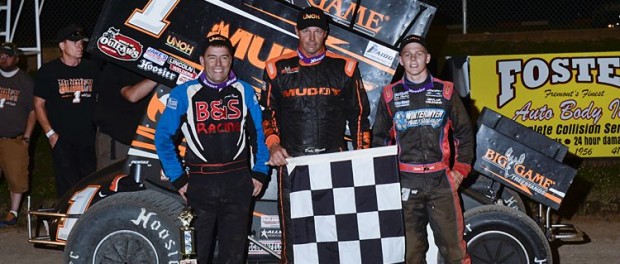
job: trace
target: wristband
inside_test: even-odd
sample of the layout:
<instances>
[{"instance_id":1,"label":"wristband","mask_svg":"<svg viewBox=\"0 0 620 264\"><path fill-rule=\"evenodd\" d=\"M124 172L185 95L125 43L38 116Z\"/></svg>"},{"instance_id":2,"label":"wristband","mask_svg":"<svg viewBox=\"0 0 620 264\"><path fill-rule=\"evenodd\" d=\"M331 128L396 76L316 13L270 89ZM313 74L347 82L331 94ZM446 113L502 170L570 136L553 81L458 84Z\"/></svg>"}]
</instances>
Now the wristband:
<instances>
[{"instance_id":1,"label":"wristband","mask_svg":"<svg viewBox=\"0 0 620 264\"><path fill-rule=\"evenodd\" d=\"M28 137L23 137L23 141L27 143L30 143L30 138Z\"/></svg>"},{"instance_id":2,"label":"wristband","mask_svg":"<svg viewBox=\"0 0 620 264\"><path fill-rule=\"evenodd\" d=\"M54 134L55 134L55 131L52 129L51 129L47 132L45 133L47 134L45 134L48 139Z\"/></svg>"}]
</instances>

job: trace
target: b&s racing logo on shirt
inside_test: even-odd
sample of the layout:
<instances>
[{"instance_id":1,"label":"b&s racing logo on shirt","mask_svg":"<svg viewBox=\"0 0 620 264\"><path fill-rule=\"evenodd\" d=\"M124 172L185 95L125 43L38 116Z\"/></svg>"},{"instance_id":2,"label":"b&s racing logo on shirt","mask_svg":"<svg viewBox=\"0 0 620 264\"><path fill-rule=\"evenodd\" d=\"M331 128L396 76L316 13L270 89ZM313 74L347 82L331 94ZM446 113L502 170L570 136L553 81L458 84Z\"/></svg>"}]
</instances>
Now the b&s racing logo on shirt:
<instances>
[{"instance_id":1,"label":"b&s racing logo on shirt","mask_svg":"<svg viewBox=\"0 0 620 264\"><path fill-rule=\"evenodd\" d=\"M97 40L97 47L100 51L106 55L119 60L126 61L136 61L142 55L143 49L142 44L135 40L125 35L120 34L120 30L113 27L111 27Z\"/></svg>"}]
</instances>

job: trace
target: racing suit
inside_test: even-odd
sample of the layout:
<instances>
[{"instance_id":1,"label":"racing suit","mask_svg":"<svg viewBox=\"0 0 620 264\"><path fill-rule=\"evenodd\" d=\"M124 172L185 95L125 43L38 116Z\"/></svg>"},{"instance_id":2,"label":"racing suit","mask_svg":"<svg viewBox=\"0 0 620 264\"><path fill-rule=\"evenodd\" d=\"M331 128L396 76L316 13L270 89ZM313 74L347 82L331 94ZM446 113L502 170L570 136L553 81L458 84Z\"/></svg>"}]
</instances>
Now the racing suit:
<instances>
[{"instance_id":1,"label":"racing suit","mask_svg":"<svg viewBox=\"0 0 620 264\"><path fill-rule=\"evenodd\" d=\"M298 50L267 61L263 78L266 86L261 95L261 103L264 107L263 116L263 126L268 147L278 142L292 156L299 156L343 151L347 149L344 138L347 121L351 135L353 148L357 149L368 148L370 144L369 113L369 105L356 61L327 51L310 62L303 61ZM278 205L282 235L282 263L293 263L292 246L292 233L290 222L290 206L289 202L290 180L284 168L278 170Z\"/></svg>"},{"instance_id":2,"label":"racing suit","mask_svg":"<svg viewBox=\"0 0 620 264\"><path fill-rule=\"evenodd\" d=\"M395 142L399 148L398 152L406 235L406 263L425 263L425 254L428 249L426 227L429 222L434 232L435 240L446 263L469 263L469 257L466 253L466 247L463 237L463 220L459 197L454 181L448 172L453 169L466 177L471 169L470 163L473 159L474 141L472 127L467 113L451 82L447 82L434 78L429 74L427 80L419 84L407 83L403 79L383 88L373 128L373 147L389 145ZM449 132L454 139L451 143ZM451 144L455 152L451 154Z\"/></svg>"},{"instance_id":3,"label":"racing suit","mask_svg":"<svg viewBox=\"0 0 620 264\"><path fill-rule=\"evenodd\" d=\"M184 83L172 90L165 109L157 125L155 136L155 144L164 172L178 190L188 183L186 195L188 203L196 213L194 224L197 234L197 251L199 260L206 262L213 244L212 239L216 232L218 239L218 263L242 263L245 250L253 188L252 178L259 180L265 185L268 180L268 168L266 164L269 154L263 139L261 110L253 88L242 80L228 83L222 88L210 87L201 78ZM187 144L184 160L186 166L185 171L177 155L174 137L180 125ZM252 155L250 145L256 147L256 158L252 171L250 167Z\"/></svg>"}]
</instances>

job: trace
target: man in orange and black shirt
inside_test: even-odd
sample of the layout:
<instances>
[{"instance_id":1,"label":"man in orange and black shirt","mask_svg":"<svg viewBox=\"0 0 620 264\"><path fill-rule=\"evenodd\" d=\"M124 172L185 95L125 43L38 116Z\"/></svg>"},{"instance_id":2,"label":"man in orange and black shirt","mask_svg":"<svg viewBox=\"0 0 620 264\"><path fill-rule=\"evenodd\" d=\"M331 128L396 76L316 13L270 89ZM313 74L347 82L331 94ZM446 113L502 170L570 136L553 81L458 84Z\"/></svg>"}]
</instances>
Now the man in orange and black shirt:
<instances>
[{"instance_id":1,"label":"man in orange and black shirt","mask_svg":"<svg viewBox=\"0 0 620 264\"><path fill-rule=\"evenodd\" d=\"M324 44L329 30L328 19L321 9L308 7L298 13L296 31L299 41L298 50L267 61L263 79L267 84L261 95L261 103L265 108L263 125L267 144L270 154L270 166L282 166L286 164L286 158L290 157L343 151L348 149L344 139L347 123L351 136L353 148L357 149L368 148L370 144L369 105L356 61L327 51ZM289 193L290 189L290 180L283 169L279 169L278 206L283 239L282 263L292 262L292 249L291 245Z\"/></svg>"}]
</instances>

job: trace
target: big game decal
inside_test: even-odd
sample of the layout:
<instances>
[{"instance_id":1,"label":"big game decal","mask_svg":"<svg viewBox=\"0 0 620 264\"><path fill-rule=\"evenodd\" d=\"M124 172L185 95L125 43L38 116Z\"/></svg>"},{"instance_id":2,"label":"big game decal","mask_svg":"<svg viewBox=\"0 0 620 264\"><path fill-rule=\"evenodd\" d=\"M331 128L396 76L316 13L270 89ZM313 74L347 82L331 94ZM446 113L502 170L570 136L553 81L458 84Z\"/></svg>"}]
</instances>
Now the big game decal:
<instances>
[{"instance_id":1,"label":"big game decal","mask_svg":"<svg viewBox=\"0 0 620 264\"><path fill-rule=\"evenodd\" d=\"M476 153L475 170L494 179L534 200L552 208L558 210L576 174L576 169L569 167L561 162L567 152L566 147L557 142L531 130L520 124L485 107L479 120L480 125L476 137L477 144Z\"/></svg>"},{"instance_id":2,"label":"big game decal","mask_svg":"<svg viewBox=\"0 0 620 264\"><path fill-rule=\"evenodd\" d=\"M338 0L288 0L294 4L302 7L309 6L313 6L321 9L331 17L333 22L340 24L374 39L388 44L395 45L405 36L409 34L413 34L425 36L430 26L430 23L436 11L435 7L428 4L416 1L406 0L378 1Z\"/></svg>"}]
</instances>

